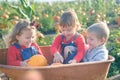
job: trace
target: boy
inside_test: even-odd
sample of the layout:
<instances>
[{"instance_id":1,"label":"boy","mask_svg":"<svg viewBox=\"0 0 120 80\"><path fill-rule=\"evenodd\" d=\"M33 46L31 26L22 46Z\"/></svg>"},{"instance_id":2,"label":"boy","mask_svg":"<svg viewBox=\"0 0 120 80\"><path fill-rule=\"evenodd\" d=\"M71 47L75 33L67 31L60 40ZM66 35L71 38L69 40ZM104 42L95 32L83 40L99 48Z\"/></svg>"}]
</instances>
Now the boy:
<instances>
[{"instance_id":1,"label":"boy","mask_svg":"<svg viewBox=\"0 0 120 80\"><path fill-rule=\"evenodd\" d=\"M107 42L109 35L109 29L107 25L105 23L101 22L100 23L96 23L92 25L89 27L88 26L87 33L88 33L87 38L87 42L89 47L88 50L87 50L85 55L83 59L84 62L99 61L103 61L108 59L108 51L105 46L106 41Z\"/></svg>"}]
</instances>

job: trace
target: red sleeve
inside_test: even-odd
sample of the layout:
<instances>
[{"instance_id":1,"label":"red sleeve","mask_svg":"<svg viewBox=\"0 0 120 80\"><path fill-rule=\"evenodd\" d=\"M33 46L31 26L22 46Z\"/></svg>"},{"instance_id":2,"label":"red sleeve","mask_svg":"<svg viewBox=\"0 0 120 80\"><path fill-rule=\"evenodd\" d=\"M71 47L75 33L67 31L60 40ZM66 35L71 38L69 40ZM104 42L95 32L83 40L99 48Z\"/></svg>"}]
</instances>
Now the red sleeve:
<instances>
[{"instance_id":1,"label":"red sleeve","mask_svg":"<svg viewBox=\"0 0 120 80\"><path fill-rule=\"evenodd\" d=\"M78 51L76 56L74 58L79 62L80 62L84 55L85 54L86 46L84 38L81 34L80 36L78 36L76 40L75 41L75 42L77 46Z\"/></svg>"},{"instance_id":2,"label":"red sleeve","mask_svg":"<svg viewBox=\"0 0 120 80\"><path fill-rule=\"evenodd\" d=\"M63 36L59 35L56 37L55 38L50 48L51 53L52 55L60 50L60 48L62 40L62 37Z\"/></svg>"},{"instance_id":3,"label":"red sleeve","mask_svg":"<svg viewBox=\"0 0 120 80\"><path fill-rule=\"evenodd\" d=\"M38 44L37 43L33 43L33 47L34 46L37 48L38 52L38 54L44 55L43 54Z\"/></svg>"},{"instance_id":4,"label":"red sleeve","mask_svg":"<svg viewBox=\"0 0 120 80\"><path fill-rule=\"evenodd\" d=\"M7 64L10 65L16 66L20 66L20 61L21 63L22 59L20 55L20 51L14 46L10 46L8 49L7 58Z\"/></svg>"}]
</instances>

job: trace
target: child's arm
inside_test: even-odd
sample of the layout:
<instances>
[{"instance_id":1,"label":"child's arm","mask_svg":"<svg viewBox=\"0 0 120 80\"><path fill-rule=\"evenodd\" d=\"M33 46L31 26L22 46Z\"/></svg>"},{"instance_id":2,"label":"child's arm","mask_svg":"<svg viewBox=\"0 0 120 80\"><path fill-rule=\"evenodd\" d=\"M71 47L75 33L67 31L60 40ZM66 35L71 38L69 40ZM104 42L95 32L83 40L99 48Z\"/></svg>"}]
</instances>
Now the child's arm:
<instances>
[{"instance_id":1,"label":"child's arm","mask_svg":"<svg viewBox=\"0 0 120 80\"><path fill-rule=\"evenodd\" d=\"M53 62L63 62L63 58L59 51L60 51L60 50L62 39L61 35L58 35L54 40L50 48L51 53L54 57Z\"/></svg>"},{"instance_id":2,"label":"child's arm","mask_svg":"<svg viewBox=\"0 0 120 80\"><path fill-rule=\"evenodd\" d=\"M83 36L81 35L79 36L78 36L75 42L76 43L78 52L77 53L75 57L73 58L76 60L78 61L76 62L80 62L82 59L85 53L86 47L85 41Z\"/></svg>"},{"instance_id":3,"label":"child's arm","mask_svg":"<svg viewBox=\"0 0 120 80\"><path fill-rule=\"evenodd\" d=\"M20 66L28 66L27 62L29 61L27 60L22 61L20 62Z\"/></svg>"},{"instance_id":4,"label":"child's arm","mask_svg":"<svg viewBox=\"0 0 120 80\"><path fill-rule=\"evenodd\" d=\"M62 56L59 52L58 52L54 54L54 57L53 62L56 63L63 63L64 60Z\"/></svg>"},{"instance_id":5,"label":"child's arm","mask_svg":"<svg viewBox=\"0 0 120 80\"><path fill-rule=\"evenodd\" d=\"M59 52L61 45L62 39L61 35L58 35L54 40L50 48L51 54L53 55L58 52Z\"/></svg>"},{"instance_id":6,"label":"child's arm","mask_svg":"<svg viewBox=\"0 0 120 80\"><path fill-rule=\"evenodd\" d=\"M20 66L20 61L21 63L22 59L20 55L18 48L17 50L15 46L11 46L8 48L7 59L7 64L10 65L16 66Z\"/></svg>"}]
</instances>

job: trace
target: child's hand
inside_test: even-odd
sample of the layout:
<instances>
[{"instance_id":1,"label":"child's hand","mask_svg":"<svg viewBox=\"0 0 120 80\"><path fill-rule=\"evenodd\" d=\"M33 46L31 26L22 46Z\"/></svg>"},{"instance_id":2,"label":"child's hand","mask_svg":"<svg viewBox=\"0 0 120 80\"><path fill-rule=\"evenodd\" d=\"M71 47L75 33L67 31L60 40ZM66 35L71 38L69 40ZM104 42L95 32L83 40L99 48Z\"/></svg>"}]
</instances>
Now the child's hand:
<instances>
[{"instance_id":1,"label":"child's hand","mask_svg":"<svg viewBox=\"0 0 120 80\"><path fill-rule=\"evenodd\" d=\"M72 53L70 49L67 47L65 47L64 50L64 57L65 59L69 56L67 55Z\"/></svg>"},{"instance_id":2,"label":"child's hand","mask_svg":"<svg viewBox=\"0 0 120 80\"><path fill-rule=\"evenodd\" d=\"M59 63L57 62L63 63L63 59L64 60L62 56L62 55L58 52L54 54L54 58L53 61L55 63Z\"/></svg>"},{"instance_id":3,"label":"child's hand","mask_svg":"<svg viewBox=\"0 0 120 80\"><path fill-rule=\"evenodd\" d=\"M73 59L68 62L69 64L76 63L77 63L77 60Z\"/></svg>"},{"instance_id":4,"label":"child's hand","mask_svg":"<svg viewBox=\"0 0 120 80\"><path fill-rule=\"evenodd\" d=\"M29 61L27 60L23 60L25 61L21 61L20 64L22 66L28 66L27 62Z\"/></svg>"}]
</instances>

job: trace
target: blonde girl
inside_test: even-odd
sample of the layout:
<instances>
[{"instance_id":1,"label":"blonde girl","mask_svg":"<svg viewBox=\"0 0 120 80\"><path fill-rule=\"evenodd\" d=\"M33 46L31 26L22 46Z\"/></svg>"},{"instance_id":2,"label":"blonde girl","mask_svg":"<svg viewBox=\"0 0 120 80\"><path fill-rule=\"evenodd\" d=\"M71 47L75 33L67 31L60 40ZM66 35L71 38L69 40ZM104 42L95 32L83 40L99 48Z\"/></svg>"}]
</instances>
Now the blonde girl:
<instances>
[{"instance_id":1,"label":"blonde girl","mask_svg":"<svg viewBox=\"0 0 120 80\"><path fill-rule=\"evenodd\" d=\"M36 29L34 25L30 25L32 24L28 21L26 20L20 20L15 26L10 37L9 38L9 45L10 45L8 49L7 59L7 63L8 65L21 66L27 66L27 60L32 56L36 54L41 54L42 56L42 53L39 47L35 41L36 35Z\"/></svg>"}]
</instances>

